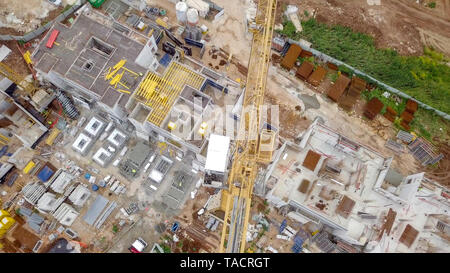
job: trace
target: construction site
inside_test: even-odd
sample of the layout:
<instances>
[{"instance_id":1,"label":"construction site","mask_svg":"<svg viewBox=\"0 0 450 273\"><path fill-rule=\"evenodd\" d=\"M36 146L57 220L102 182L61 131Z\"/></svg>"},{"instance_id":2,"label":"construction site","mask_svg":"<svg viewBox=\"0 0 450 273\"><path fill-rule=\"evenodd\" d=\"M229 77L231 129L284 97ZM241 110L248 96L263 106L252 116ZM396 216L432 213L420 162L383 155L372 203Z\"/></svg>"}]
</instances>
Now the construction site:
<instances>
[{"instance_id":1,"label":"construction site","mask_svg":"<svg viewBox=\"0 0 450 273\"><path fill-rule=\"evenodd\" d=\"M448 253L450 249L450 202L449 151L417 134L410 128L422 103L411 96L400 113L375 97L365 102L361 95L374 89L365 77L341 72L336 64L313 51L307 41L295 41L279 34L280 17L287 18L301 31L301 18L304 10L313 10L311 1L125 0L84 0L66 1L31 0L11 5L0 3L8 14L0 16L0 253L388 253ZM319 16L326 9L315 10ZM29 12L21 10L29 4Z\"/></svg>"}]
</instances>

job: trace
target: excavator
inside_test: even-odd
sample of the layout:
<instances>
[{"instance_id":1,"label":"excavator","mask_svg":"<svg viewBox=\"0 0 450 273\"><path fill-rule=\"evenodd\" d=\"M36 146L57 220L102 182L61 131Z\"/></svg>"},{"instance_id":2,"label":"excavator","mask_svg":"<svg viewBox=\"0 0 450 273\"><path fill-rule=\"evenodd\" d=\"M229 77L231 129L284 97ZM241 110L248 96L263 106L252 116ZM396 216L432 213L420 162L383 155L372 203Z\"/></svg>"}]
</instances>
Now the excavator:
<instances>
[{"instance_id":1,"label":"excavator","mask_svg":"<svg viewBox=\"0 0 450 273\"><path fill-rule=\"evenodd\" d=\"M268 137L274 139L275 132L261 129L261 109L263 105L265 89L270 58L271 46L277 0L259 0L257 6L257 14L249 29L253 34L252 44L248 68L248 76L246 81L242 111L240 117L238 136L235 142L236 148L233 157L233 161L227 182L229 186L222 191L221 207L225 212L224 220L219 251L230 253L245 253L245 248L253 188L259 164L269 162L271 158L267 158L267 153L261 149L263 140Z\"/></svg>"}]
</instances>

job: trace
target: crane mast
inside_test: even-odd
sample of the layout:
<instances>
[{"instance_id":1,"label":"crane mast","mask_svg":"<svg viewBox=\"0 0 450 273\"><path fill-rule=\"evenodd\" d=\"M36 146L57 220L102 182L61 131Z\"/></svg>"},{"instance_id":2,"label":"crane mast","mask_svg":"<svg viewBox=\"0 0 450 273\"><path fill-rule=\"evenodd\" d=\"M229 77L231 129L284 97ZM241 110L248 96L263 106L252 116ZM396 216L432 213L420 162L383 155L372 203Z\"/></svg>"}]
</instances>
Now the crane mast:
<instances>
[{"instance_id":1,"label":"crane mast","mask_svg":"<svg viewBox=\"0 0 450 273\"><path fill-rule=\"evenodd\" d=\"M263 162L260 155L259 146L261 119L261 107L263 103L271 49L271 44L275 18L276 0L259 0L257 6L257 14L254 22L250 27L253 37L251 50L248 67L248 72L238 133L235 152L233 156L233 163L228 178L228 189L224 189L222 193L222 203L225 203L225 214L220 246L220 252L226 252L230 253L241 252L245 251L246 238L253 188L258 169L258 163Z\"/></svg>"}]
</instances>

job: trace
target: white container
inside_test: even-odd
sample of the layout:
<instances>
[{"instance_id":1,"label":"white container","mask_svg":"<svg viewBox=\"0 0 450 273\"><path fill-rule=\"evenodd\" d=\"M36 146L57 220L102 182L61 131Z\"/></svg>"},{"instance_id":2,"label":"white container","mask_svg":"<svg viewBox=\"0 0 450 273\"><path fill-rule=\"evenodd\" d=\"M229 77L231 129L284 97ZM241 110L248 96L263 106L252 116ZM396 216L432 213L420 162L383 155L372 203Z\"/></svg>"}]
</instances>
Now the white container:
<instances>
[{"instance_id":1,"label":"white container","mask_svg":"<svg viewBox=\"0 0 450 273\"><path fill-rule=\"evenodd\" d=\"M111 175L106 176L103 180L106 182L104 183L108 183L111 177Z\"/></svg>"},{"instance_id":2,"label":"white container","mask_svg":"<svg viewBox=\"0 0 450 273\"><path fill-rule=\"evenodd\" d=\"M120 156L124 156L128 149L126 145L121 151L120 154Z\"/></svg>"},{"instance_id":3,"label":"white container","mask_svg":"<svg viewBox=\"0 0 450 273\"><path fill-rule=\"evenodd\" d=\"M178 22L182 23L186 23L187 19L187 15L186 15L188 8L187 4L184 2L179 2L175 5L176 11L176 15Z\"/></svg>"},{"instance_id":4,"label":"white container","mask_svg":"<svg viewBox=\"0 0 450 273\"><path fill-rule=\"evenodd\" d=\"M111 186L115 181L115 177L113 175L109 180L107 184L107 186Z\"/></svg>"},{"instance_id":5,"label":"white container","mask_svg":"<svg viewBox=\"0 0 450 273\"><path fill-rule=\"evenodd\" d=\"M200 188L201 184L202 186L203 181L204 180L200 178L197 182L195 186L195 188L198 188L196 189Z\"/></svg>"},{"instance_id":6,"label":"white container","mask_svg":"<svg viewBox=\"0 0 450 273\"><path fill-rule=\"evenodd\" d=\"M202 34L206 34L207 30L208 32L208 27L205 25L203 25L199 28L201 28Z\"/></svg>"},{"instance_id":7,"label":"white container","mask_svg":"<svg viewBox=\"0 0 450 273\"><path fill-rule=\"evenodd\" d=\"M89 182L92 184L95 183L96 179L94 176L92 176L89 178Z\"/></svg>"},{"instance_id":8,"label":"white container","mask_svg":"<svg viewBox=\"0 0 450 273\"><path fill-rule=\"evenodd\" d=\"M196 9L192 8L189 8L187 12L187 24L190 26L196 26L198 24L199 18L198 11Z\"/></svg>"},{"instance_id":9,"label":"white container","mask_svg":"<svg viewBox=\"0 0 450 273\"><path fill-rule=\"evenodd\" d=\"M118 195L120 192L121 194L121 192L125 186L121 184L121 185L118 186L114 192L114 194Z\"/></svg>"},{"instance_id":10,"label":"white container","mask_svg":"<svg viewBox=\"0 0 450 273\"><path fill-rule=\"evenodd\" d=\"M114 125L113 121L110 121L107 126L105 130L105 132L109 132L113 126Z\"/></svg>"},{"instance_id":11,"label":"white container","mask_svg":"<svg viewBox=\"0 0 450 273\"><path fill-rule=\"evenodd\" d=\"M195 189L195 190L191 192L191 199L194 199L197 193L197 189Z\"/></svg>"},{"instance_id":12,"label":"white container","mask_svg":"<svg viewBox=\"0 0 450 273\"><path fill-rule=\"evenodd\" d=\"M149 161L151 164L153 162L156 156L154 153L150 158Z\"/></svg>"},{"instance_id":13,"label":"white container","mask_svg":"<svg viewBox=\"0 0 450 273\"><path fill-rule=\"evenodd\" d=\"M278 235L277 234L276 238L284 240L289 241L290 238L288 236Z\"/></svg>"},{"instance_id":14,"label":"white container","mask_svg":"<svg viewBox=\"0 0 450 273\"><path fill-rule=\"evenodd\" d=\"M149 164L148 162L144 168L144 172L148 172L147 171L151 164L149 161Z\"/></svg>"},{"instance_id":15,"label":"white container","mask_svg":"<svg viewBox=\"0 0 450 273\"><path fill-rule=\"evenodd\" d=\"M121 160L121 158L118 159L113 162L113 166L116 167L118 166Z\"/></svg>"},{"instance_id":16,"label":"white container","mask_svg":"<svg viewBox=\"0 0 450 273\"><path fill-rule=\"evenodd\" d=\"M113 192L116 190L120 183L118 179L111 187L110 190Z\"/></svg>"},{"instance_id":17,"label":"white container","mask_svg":"<svg viewBox=\"0 0 450 273\"><path fill-rule=\"evenodd\" d=\"M105 139L107 139L105 138L109 135L107 134L109 133L105 132L100 136L99 140L102 141Z\"/></svg>"}]
</instances>

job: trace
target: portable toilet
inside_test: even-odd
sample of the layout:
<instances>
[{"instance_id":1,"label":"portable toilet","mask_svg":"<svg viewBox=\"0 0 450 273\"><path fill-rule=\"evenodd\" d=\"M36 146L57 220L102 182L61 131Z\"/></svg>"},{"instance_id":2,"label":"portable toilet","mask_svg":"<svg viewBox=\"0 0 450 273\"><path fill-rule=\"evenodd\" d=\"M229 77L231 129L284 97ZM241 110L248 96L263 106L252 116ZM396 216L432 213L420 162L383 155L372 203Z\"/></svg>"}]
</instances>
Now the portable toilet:
<instances>
[{"instance_id":1,"label":"portable toilet","mask_svg":"<svg viewBox=\"0 0 450 273\"><path fill-rule=\"evenodd\" d=\"M179 223L178 222L174 222L171 228L172 233L173 232L176 232L177 231L179 227Z\"/></svg>"},{"instance_id":2,"label":"portable toilet","mask_svg":"<svg viewBox=\"0 0 450 273\"><path fill-rule=\"evenodd\" d=\"M24 175L25 174L28 174L33 168L36 164L34 161L30 160L23 170Z\"/></svg>"},{"instance_id":3,"label":"portable toilet","mask_svg":"<svg viewBox=\"0 0 450 273\"><path fill-rule=\"evenodd\" d=\"M100 180L99 182L99 186L101 187L105 187L106 186L106 182L104 180Z\"/></svg>"}]
</instances>

